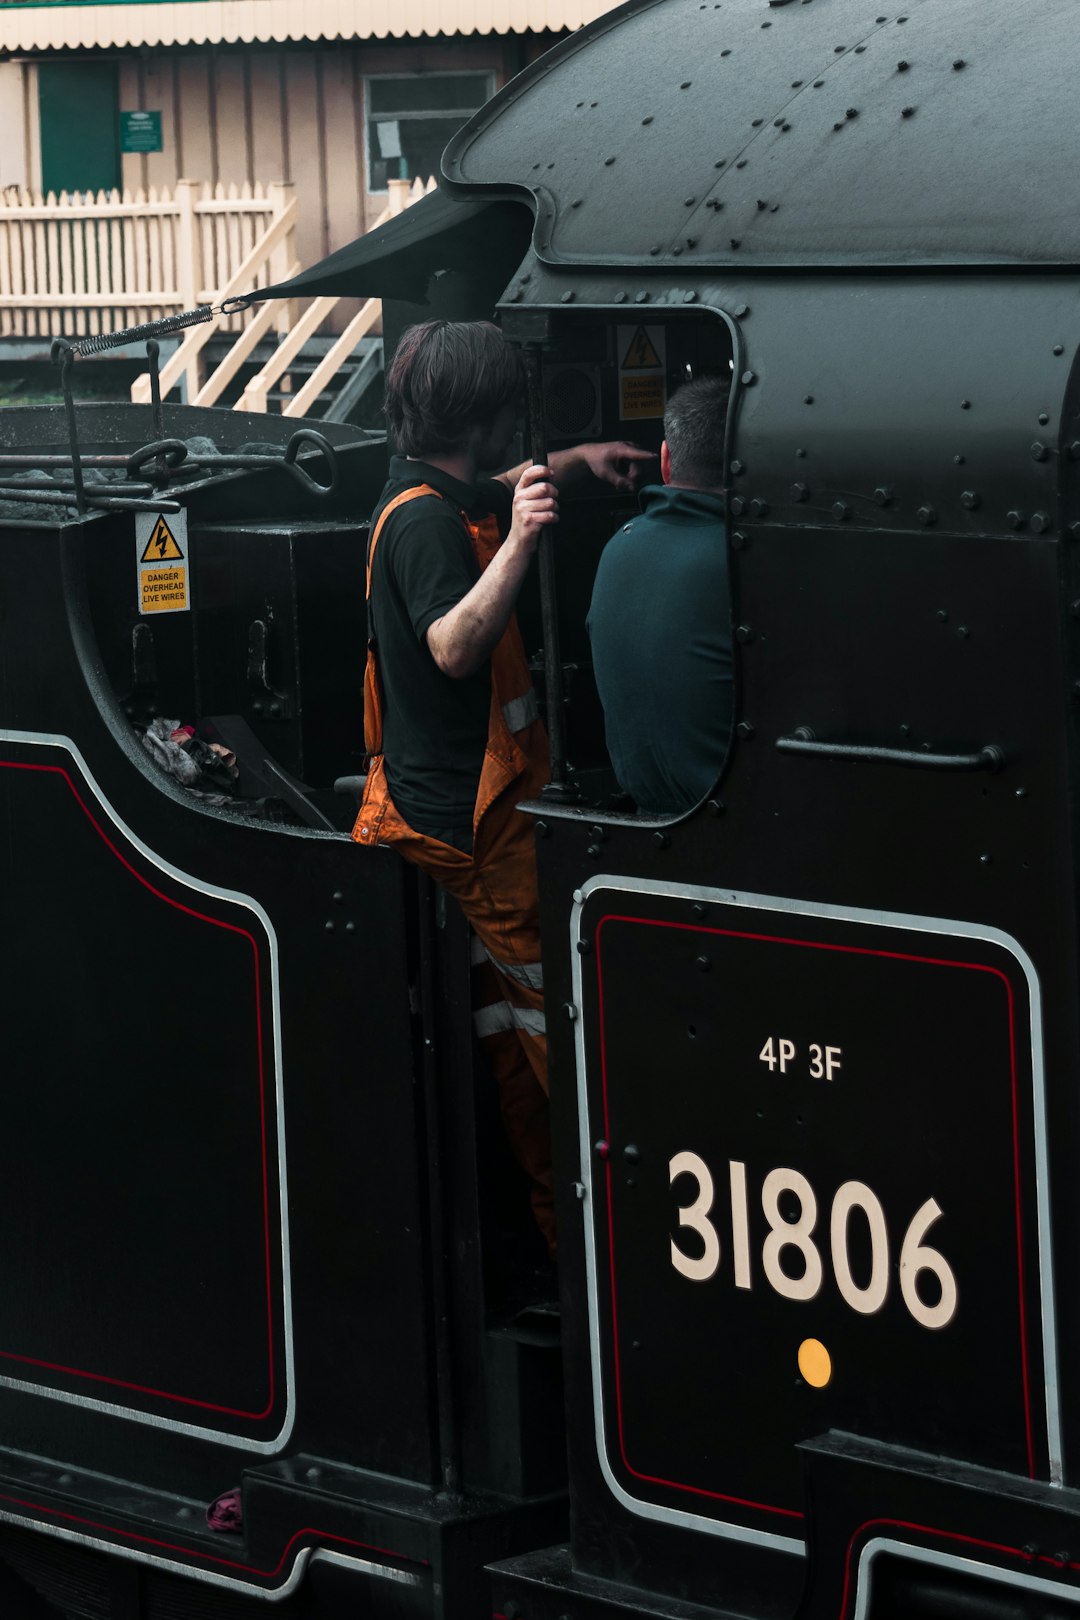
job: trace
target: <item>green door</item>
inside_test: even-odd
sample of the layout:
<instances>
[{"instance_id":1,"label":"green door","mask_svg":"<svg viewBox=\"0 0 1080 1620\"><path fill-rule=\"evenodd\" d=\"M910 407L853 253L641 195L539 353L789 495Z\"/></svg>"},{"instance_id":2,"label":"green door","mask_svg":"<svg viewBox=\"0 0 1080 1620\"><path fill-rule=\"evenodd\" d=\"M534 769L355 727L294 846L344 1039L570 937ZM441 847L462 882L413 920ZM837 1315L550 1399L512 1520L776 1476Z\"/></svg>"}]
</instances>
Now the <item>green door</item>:
<instances>
[{"instance_id":1,"label":"green door","mask_svg":"<svg viewBox=\"0 0 1080 1620\"><path fill-rule=\"evenodd\" d=\"M41 61L38 69L41 140L42 186L44 192L109 189L121 183L117 63L82 60Z\"/></svg>"}]
</instances>

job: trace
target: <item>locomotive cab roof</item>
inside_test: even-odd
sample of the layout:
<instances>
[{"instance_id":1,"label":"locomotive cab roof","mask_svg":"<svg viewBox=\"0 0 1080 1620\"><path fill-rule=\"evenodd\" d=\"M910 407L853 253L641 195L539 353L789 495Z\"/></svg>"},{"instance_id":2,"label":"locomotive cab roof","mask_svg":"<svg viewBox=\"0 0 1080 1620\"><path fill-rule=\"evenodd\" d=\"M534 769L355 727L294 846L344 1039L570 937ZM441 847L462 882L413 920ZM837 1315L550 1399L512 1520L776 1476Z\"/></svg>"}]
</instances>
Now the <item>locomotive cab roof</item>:
<instances>
[{"instance_id":1,"label":"locomotive cab roof","mask_svg":"<svg viewBox=\"0 0 1080 1620\"><path fill-rule=\"evenodd\" d=\"M1071 111L1080 58L1073 8L1059 0L1030 0L1022 8L1003 0L913 0L897 5L875 0L633 0L558 46L502 90L461 131L444 153L444 174L455 190L479 194L496 188L528 199L535 211L538 256L554 264L624 263L778 267L884 266L1074 266L1080 258L1080 217L1064 195L1080 170L1080 132Z\"/></svg>"}]
</instances>

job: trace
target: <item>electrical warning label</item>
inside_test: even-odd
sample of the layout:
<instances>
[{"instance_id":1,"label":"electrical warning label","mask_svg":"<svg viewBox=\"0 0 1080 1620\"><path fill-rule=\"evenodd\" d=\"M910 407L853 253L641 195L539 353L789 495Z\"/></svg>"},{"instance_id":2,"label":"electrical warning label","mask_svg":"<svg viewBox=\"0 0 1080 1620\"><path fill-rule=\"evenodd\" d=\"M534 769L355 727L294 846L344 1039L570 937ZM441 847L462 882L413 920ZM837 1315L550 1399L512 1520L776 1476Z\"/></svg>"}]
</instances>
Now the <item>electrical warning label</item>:
<instances>
[{"instance_id":1,"label":"electrical warning label","mask_svg":"<svg viewBox=\"0 0 1080 1620\"><path fill-rule=\"evenodd\" d=\"M140 560L141 562L183 560L184 555L164 515L159 515L157 518Z\"/></svg>"},{"instance_id":2,"label":"electrical warning label","mask_svg":"<svg viewBox=\"0 0 1080 1620\"><path fill-rule=\"evenodd\" d=\"M182 511L176 514L140 513L135 514L135 528L139 613L143 615L160 612L188 611L190 607L187 526L187 513Z\"/></svg>"},{"instance_id":3,"label":"electrical warning label","mask_svg":"<svg viewBox=\"0 0 1080 1620\"><path fill-rule=\"evenodd\" d=\"M620 416L624 420L662 419L666 403L665 334L663 326L640 326L618 328L618 343Z\"/></svg>"},{"instance_id":4,"label":"electrical warning label","mask_svg":"<svg viewBox=\"0 0 1080 1620\"><path fill-rule=\"evenodd\" d=\"M645 327L639 326L634 333L622 362L622 369L626 371L639 370L648 370L661 368L663 363L653 341Z\"/></svg>"}]
</instances>

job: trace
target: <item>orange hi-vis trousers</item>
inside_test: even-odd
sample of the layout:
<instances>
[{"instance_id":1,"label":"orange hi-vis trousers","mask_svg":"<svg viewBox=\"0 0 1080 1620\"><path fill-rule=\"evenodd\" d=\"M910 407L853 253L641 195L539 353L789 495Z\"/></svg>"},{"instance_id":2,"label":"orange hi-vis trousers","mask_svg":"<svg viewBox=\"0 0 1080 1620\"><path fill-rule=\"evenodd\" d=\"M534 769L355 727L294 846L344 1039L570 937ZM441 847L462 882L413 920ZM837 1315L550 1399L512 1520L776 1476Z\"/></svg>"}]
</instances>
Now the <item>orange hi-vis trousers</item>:
<instances>
[{"instance_id":1,"label":"orange hi-vis trousers","mask_svg":"<svg viewBox=\"0 0 1080 1620\"><path fill-rule=\"evenodd\" d=\"M492 693L487 742L473 819L473 847L471 855L412 829L396 809L389 791L382 752L382 696L375 646L369 642L365 684L365 743L371 762L353 837L361 845L393 844L404 857L425 870L457 899L475 934L474 966L481 953L492 972L475 971L474 1023L490 1059L507 1136L530 1181L533 1212L553 1255L555 1244L547 1065L534 834L531 822L515 807L520 800L537 796L548 779L548 749L516 620L513 616L491 656ZM501 544L493 518L474 523L463 514L481 570L487 567ZM422 495L439 495L430 485L419 485L400 494L385 507L368 546L367 597L371 595L372 561L386 521L399 506Z\"/></svg>"}]
</instances>

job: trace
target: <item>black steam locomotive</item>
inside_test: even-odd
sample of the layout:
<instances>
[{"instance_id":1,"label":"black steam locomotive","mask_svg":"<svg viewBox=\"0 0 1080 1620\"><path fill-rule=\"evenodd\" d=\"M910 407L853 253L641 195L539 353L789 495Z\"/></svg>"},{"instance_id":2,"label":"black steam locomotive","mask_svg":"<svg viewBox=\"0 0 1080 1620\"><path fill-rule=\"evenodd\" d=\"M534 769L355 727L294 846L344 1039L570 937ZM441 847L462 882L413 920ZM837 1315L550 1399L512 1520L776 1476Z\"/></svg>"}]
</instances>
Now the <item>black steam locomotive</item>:
<instances>
[{"instance_id":1,"label":"black steam locomotive","mask_svg":"<svg viewBox=\"0 0 1080 1620\"><path fill-rule=\"evenodd\" d=\"M1080 1607L1080 1175L1076 827L1080 669L1077 28L1073 0L635 0L563 43L501 92L449 146L439 192L289 287L382 295L388 340L416 318L492 316L540 361L547 443L620 435L658 446L666 394L688 373L731 373L726 455L739 700L729 762L713 796L676 824L618 809L583 627L596 560L626 508L608 493L565 505L558 560L561 702L577 794L536 803L560 1220L560 1310L529 1292L532 1232L469 1033L469 940L454 907L391 853L360 855L346 836L353 802L333 784L360 771L363 530L386 467L381 438L334 428L327 449L286 443L285 423L170 405L77 411L78 453L51 412L3 412L0 467L129 474L76 491L79 509L6 516L0 541L0 778L7 1113L0 1139L0 1591L4 1616L134 1620L342 1620L346 1616L864 1620L1068 1620ZM164 773L139 736L167 717L237 755L240 792L199 794ZM212 1533L205 1504L239 1485L243 1525ZM533 596L520 617L541 674L540 609ZM132 455L161 429L181 447Z\"/></svg>"}]
</instances>

